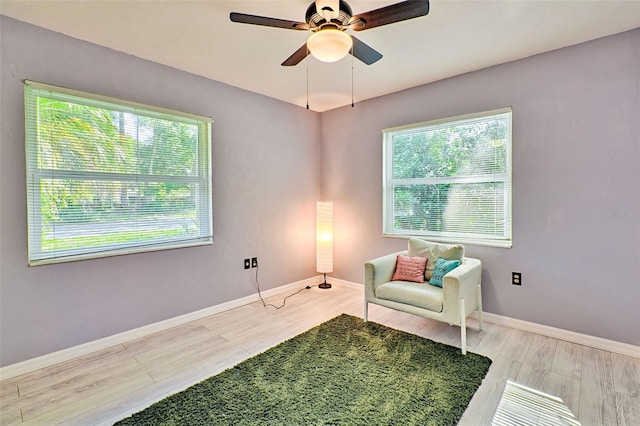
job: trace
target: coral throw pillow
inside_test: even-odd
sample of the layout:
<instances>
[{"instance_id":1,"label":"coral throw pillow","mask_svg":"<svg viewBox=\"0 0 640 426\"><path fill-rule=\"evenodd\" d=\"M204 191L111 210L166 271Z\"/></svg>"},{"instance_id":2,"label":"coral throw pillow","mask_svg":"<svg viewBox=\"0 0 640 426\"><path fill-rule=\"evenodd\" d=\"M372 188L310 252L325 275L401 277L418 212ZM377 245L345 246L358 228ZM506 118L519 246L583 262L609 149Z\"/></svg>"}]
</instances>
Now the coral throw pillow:
<instances>
[{"instance_id":1,"label":"coral throw pillow","mask_svg":"<svg viewBox=\"0 0 640 426\"><path fill-rule=\"evenodd\" d=\"M427 259L423 257L412 257L401 255L397 256L396 268L392 280L396 281L396 280L416 282L420 283L424 282L424 275Z\"/></svg>"}]
</instances>

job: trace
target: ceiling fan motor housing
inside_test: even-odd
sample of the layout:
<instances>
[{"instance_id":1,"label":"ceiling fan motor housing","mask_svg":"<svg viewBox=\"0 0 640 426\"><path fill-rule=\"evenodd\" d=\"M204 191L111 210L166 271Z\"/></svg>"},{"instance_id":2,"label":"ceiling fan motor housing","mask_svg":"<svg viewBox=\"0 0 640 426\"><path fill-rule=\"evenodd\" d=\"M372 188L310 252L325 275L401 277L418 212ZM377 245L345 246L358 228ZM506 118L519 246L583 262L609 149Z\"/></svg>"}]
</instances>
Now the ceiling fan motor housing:
<instances>
[{"instance_id":1,"label":"ceiling fan motor housing","mask_svg":"<svg viewBox=\"0 0 640 426\"><path fill-rule=\"evenodd\" d=\"M348 3L342 0L339 0L339 9L337 12L337 17L327 20L323 14L318 11L316 6L316 2L311 3L307 9L305 16L305 19L311 31L317 31L328 25L332 26L344 31L348 28L349 21L353 15L352 10ZM336 16L336 11L330 11L334 13L324 13L328 16Z\"/></svg>"}]
</instances>

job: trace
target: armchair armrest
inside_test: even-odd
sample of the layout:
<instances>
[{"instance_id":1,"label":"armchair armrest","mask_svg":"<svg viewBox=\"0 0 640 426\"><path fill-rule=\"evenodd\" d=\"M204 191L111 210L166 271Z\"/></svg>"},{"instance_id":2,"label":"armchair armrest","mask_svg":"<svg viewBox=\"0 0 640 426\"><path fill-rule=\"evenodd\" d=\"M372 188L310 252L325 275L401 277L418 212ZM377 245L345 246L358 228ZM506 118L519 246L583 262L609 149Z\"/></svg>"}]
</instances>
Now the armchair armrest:
<instances>
[{"instance_id":1,"label":"armchair armrest","mask_svg":"<svg viewBox=\"0 0 640 426\"><path fill-rule=\"evenodd\" d=\"M458 302L462 297L467 301L466 308L469 312L473 311L477 306L478 290L477 286L481 283L482 265L480 259L468 258L465 257L461 265L445 275L443 279L443 306L455 309L459 306Z\"/></svg>"},{"instance_id":2,"label":"armchair armrest","mask_svg":"<svg viewBox=\"0 0 640 426\"><path fill-rule=\"evenodd\" d=\"M400 254L407 255L407 250L383 256L369 261L365 263L365 277L364 282L366 299L371 300L375 295L375 288L380 284L391 281L395 270L397 256Z\"/></svg>"}]
</instances>

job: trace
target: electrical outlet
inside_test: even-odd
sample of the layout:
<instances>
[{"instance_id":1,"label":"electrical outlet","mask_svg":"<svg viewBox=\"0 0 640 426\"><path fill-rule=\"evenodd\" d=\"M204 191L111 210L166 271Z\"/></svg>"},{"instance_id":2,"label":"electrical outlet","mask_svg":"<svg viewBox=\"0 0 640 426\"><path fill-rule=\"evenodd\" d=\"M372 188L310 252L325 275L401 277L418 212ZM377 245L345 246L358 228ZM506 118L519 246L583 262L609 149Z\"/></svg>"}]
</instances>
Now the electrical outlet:
<instances>
[{"instance_id":1,"label":"electrical outlet","mask_svg":"<svg viewBox=\"0 0 640 426\"><path fill-rule=\"evenodd\" d=\"M518 285L518 286L522 285L522 273L518 272L512 272L512 284L514 285Z\"/></svg>"},{"instance_id":2,"label":"electrical outlet","mask_svg":"<svg viewBox=\"0 0 640 426\"><path fill-rule=\"evenodd\" d=\"M247 258L245 259L244 260L244 268L245 270L250 268L250 260L251 259Z\"/></svg>"},{"instance_id":3,"label":"electrical outlet","mask_svg":"<svg viewBox=\"0 0 640 426\"><path fill-rule=\"evenodd\" d=\"M251 268L254 268L258 266L258 262L257 257L253 257L252 259L251 257Z\"/></svg>"}]
</instances>

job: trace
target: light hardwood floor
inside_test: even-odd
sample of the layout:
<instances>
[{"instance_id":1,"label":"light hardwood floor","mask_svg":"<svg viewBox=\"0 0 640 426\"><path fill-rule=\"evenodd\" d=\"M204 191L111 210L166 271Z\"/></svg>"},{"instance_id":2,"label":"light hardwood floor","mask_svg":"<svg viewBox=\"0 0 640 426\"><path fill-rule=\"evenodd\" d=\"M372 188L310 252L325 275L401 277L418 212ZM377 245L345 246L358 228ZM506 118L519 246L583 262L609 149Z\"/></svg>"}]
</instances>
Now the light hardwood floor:
<instances>
[{"instance_id":1,"label":"light hardwood floor","mask_svg":"<svg viewBox=\"0 0 640 426\"><path fill-rule=\"evenodd\" d=\"M58 424L81 425L109 425L167 396L213 375L341 313L362 317L362 290L348 286L336 285L330 290L312 288L288 299L285 307L279 311L258 302L218 314L66 362L0 382L0 425L50 425ZM562 398L583 426L640 425L640 360L555 339L487 323L484 331L478 333L476 321L470 320L468 331L468 350L491 357L493 364L462 418L460 425L490 425L507 379ZM369 320L459 347L459 328L370 304ZM267 301L279 305L284 295L273 297Z\"/></svg>"}]
</instances>

